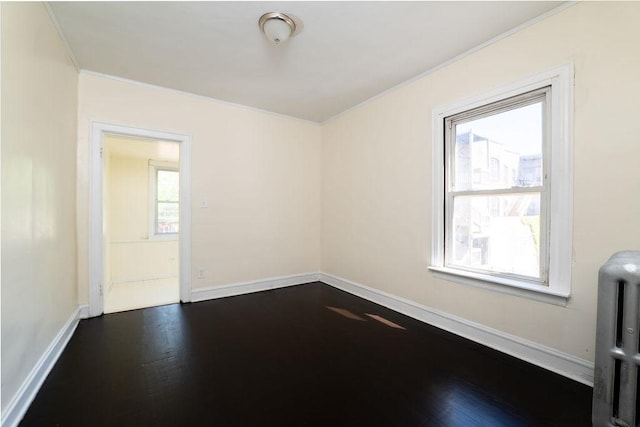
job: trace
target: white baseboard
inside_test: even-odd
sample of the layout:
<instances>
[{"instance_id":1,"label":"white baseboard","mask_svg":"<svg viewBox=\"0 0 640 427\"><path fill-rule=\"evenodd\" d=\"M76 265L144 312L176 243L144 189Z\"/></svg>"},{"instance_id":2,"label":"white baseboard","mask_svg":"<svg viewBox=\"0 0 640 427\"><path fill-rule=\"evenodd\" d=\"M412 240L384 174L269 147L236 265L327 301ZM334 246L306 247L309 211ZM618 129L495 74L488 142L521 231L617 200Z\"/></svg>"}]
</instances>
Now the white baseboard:
<instances>
[{"instance_id":1,"label":"white baseboard","mask_svg":"<svg viewBox=\"0 0 640 427\"><path fill-rule=\"evenodd\" d=\"M78 314L79 319L88 319L89 317L89 309L88 305L84 304L86 305L81 305L78 307L79 315Z\"/></svg>"},{"instance_id":2,"label":"white baseboard","mask_svg":"<svg viewBox=\"0 0 640 427\"><path fill-rule=\"evenodd\" d=\"M592 387L594 378L594 363L589 361L525 339L461 318L373 288L325 273L320 273L320 281L352 294L376 303L426 323L523 360Z\"/></svg>"},{"instance_id":3,"label":"white baseboard","mask_svg":"<svg viewBox=\"0 0 640 427\"><path fill-rule=\"evenodd\" d=\"M192 289L191 296L191 302L196 302L213 299L239 295L285 287L304 284L320 280L320 273L307 273L298 275L284 276L253 281L217 286L212 286L204 288L198 288Z\"/></svg>"},{"instance_id":4,"label":"white baseboard","mask_svg":"<svg viewBox=\"0 0 640 427\"><path fill-rule=\"evenodd\" d=\"M1 421L2 427L13 427L17 426L24 416L33 400L72 336L78 324L79 320L88 317L88 306L84 305L78 307L72 314L52 341L31 371L2 414Z\"/></svg>"}]
</instances>

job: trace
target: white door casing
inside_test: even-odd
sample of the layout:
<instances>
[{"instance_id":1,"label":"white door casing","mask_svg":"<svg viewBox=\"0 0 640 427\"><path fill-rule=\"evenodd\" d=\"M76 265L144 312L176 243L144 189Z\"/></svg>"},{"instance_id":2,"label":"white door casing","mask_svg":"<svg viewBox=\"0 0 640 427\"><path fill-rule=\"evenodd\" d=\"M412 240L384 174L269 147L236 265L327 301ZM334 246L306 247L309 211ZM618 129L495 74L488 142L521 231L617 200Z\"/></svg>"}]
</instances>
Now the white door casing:
<instances>
[{"instance_id":1,"label":"white door casing","mask_svg":"<svg viewBox=\"0 0 640 427\"><path fill-rule=\"evenodd\" d=\"M104 298L103 294L104 282L103 222L104 136L108 134L180 143L180 204L179 265L180 299L183 302L191 302L191 148L191 138L187 135L118 125L92 121L91 126L90 152L89 213L89 316L93 317L103 315L104 307Z\"/></svg>"}]
</instances>

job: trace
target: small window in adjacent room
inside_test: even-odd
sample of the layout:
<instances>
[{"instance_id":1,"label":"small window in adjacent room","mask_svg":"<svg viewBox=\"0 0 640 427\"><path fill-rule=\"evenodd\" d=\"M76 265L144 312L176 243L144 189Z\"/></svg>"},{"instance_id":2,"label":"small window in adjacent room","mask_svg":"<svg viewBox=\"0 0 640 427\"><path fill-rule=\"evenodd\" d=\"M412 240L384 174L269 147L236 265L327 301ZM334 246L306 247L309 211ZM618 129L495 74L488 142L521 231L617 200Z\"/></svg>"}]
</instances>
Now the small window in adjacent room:
<instances>
[{"instance_id":1,"label":"small window in adjacent room","mask_svg":"<svg viewBox=\"0 0 640 427\"><path fill-rule=\"evenodd\" d=\"M150 169L150 175L152 182L152 204L151 208L152 230L152 236L177 236L179 229L179 171L174 167L152 163Z\"/></svg>"},{"instance_id":2,"label":"small window in adjacent room","mask_svg":"<svg viewBox=\"0 0 640 427\"><path fill-rule=\"evenodd\" d=\"M470 100L434 110L434 232L431 269L441 278L528 296L556 303L565 303L570 291L571 246L571 182L572 176L571 125L572 67L566 66Z\"/></svg>"}]
</instances>

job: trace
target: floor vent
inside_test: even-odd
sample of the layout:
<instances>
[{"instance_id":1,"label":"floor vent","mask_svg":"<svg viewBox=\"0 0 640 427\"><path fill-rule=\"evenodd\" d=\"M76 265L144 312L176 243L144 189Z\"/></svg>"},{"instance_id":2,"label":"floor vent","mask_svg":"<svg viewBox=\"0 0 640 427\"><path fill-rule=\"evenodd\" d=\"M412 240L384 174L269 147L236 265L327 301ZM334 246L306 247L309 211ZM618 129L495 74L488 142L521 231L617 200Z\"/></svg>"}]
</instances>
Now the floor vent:
<instances>
[{"instance_id":1,"label":"floor vent","mask_svg":"<svg viewBox=\"0 0 640 427\"><path fill-rule=\"evenodd\" d=\"M638 392L638 382L640 378L639 328L640 324L640 251L623 251L615 254L601 268L599 272L597 325L592 419L594 427L640 427L640 396Z\"/></svg>"}]
</instances>

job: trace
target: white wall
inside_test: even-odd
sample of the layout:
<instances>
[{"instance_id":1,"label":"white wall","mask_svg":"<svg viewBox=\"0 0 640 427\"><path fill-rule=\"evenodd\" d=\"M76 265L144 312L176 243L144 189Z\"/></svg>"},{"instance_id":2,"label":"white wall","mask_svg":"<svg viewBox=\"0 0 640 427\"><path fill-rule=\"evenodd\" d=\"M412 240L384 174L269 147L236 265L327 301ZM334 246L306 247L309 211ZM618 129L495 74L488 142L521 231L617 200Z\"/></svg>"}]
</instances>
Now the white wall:
<instances>
[{"instance_id":1,"label":"white wall","mask_svg":"<svg viewBox=\"0 0 640 427\"><path fill-rule=\"evenodd\" d=\"M77 307L76 266L76 217L75 194L76 172L76 124L78 75L42 3L3 3L1 4L2 80L2 279L1 325L2 365L1 407L4 412L29 373Z\"/></svg>"},{"instance_id":2,"label":"white wall","mask_svg":"<svg viewBox=\"0 0 640 427\"><path fill-rule=\"evenodd\" d=\"M596 312L597 270L614 251L637 248L640 244L640 209L638 161L640 157L640 122L637 118L640 95L640 58L638 47L640 36L640 3L585 2L572 7L332 120L323 127L322 224L322 271L348 279L588 360L593 360ZM572 295L567 308L435 279L427 269L430 257L432 131L431 116L434 107L469 97L568 62L575 63L575 162L573 267Z\"/></svg>"},{"instance_id":3,"label":"white wall","mask_svg":"<svg viewBox=\"0 0 640 427\"><path fill-rule=\"evenodd\" d=\"M90 124L91 120L190 135L192 139L192 285L194 289L268 278L320 271L320 189L321 131L318 125L286 117L236 106L173 91L82 73L79 80L78 144L78 219L78 265L80 302L88 302L87 243ZM207 276L201 279L195 274L199 268L207 270ZM198 208L202 198L207 198L209 208Z\"/></svg>"}]
</instances>

